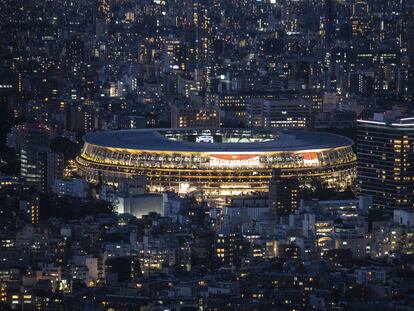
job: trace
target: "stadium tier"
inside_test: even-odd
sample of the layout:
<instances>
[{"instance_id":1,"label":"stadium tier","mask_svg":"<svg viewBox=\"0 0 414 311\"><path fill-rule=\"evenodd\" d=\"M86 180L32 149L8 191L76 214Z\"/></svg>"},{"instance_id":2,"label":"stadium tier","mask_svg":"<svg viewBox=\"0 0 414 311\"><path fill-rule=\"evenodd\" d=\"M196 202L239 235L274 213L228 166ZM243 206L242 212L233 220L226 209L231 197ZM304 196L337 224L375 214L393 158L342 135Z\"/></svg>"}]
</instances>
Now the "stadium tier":
<instances>
[{"instance_id":1,"label":"stadium tier","mask_svg":"<svg viewBox=\"0 0 414 311\"><path fill-rule=\"evenodd\" d=\"M279 169L283 177L295 176L304 183L317 179L328 187L343 189L352 184L355 177L355 166L356 158L352 149L353 141L344 137L327 133L296 130L282 130L276 131L249 129L146 129L113 131L90 133L84 136L84 145L81 153L76 160L79 174L91 182L102 182L110 184L117 184L122 180L142 175L147 177L147 186L151 192L162 191L174 191L180 194L197 193L220 201L227 197L267 191L273 169Z\"/></svg>"}]
</instances>

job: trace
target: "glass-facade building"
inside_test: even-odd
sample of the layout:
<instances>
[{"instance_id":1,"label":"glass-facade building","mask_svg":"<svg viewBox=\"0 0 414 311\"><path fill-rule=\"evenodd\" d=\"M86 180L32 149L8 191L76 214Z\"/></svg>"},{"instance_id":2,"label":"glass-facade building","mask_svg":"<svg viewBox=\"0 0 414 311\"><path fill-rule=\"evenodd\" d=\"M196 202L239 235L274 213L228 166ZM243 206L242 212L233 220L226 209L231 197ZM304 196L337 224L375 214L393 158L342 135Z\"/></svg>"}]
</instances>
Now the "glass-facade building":
<instances>
[{"instance_id":1,"label":"glass-facade building","mask_svg":"<svg viewBox=\"0 0 414 311\"><path fill-rule=\"evenodd\" d=\"M371 195L373 199L373 208L397 209L402 208L412 208L414 203L414 118L405 118L385 120L380 116L373 120L358 120L357 145L357 151L358 163L357 167L358 183L359 192L363 195Z\"/></svg>"}]
</instances>

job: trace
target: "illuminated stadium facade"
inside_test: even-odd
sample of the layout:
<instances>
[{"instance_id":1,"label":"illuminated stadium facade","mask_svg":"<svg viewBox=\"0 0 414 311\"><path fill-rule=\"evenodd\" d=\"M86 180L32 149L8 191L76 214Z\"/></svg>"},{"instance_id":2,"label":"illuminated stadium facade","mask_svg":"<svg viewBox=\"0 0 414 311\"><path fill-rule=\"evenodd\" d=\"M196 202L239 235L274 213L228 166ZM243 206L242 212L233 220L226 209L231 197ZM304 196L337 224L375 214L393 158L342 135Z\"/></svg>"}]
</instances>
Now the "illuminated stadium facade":
<instances>
[{"instance_id":1,"label":"illuminated stadium facade","mask_svg":"<svg viewBox=\"0 0 414 311\"><path fill-rule=\"evenodd\" d=\"M229 196L268 191L268 184L274 168L280 168L283 176L295 176L305 183L316 178L327 186L342 189L352 184L355 177L355 155L352 150L352 141L344 137L332 134L295 130L274 131L243 129L219 129L206 130L198 129L152 129L112 131L85 134L83 150L77 159L78 173L91 182L103 182L115 185L126 178L133 178L138 175L146 175L149 190L153 192L170 190L183 194L191 193L200 194L219 202Z\"/></svg>"}]
</instances>

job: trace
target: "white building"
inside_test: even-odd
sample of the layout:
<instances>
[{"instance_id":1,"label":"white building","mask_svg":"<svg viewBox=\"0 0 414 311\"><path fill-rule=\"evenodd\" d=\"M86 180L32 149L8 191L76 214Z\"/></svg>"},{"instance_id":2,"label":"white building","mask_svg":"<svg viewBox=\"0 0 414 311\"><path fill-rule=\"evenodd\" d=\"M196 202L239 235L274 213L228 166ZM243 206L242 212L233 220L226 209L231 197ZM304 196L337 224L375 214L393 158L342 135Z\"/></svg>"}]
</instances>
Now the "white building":
<instances>
[{"instance_id":1,"label":"white building","mask_svg":"<svg viewBox=\"0 0 414 311\"><path fill-rule=\"evenodd\" d=\"M113 203L114 205L114 209L117 213L121 214L125 213L130 214L138 218L142 218L142 216L154 212L164 215L164 211L167 200L167 194L149 194L127 195L120 193L119 194L115 194Z\"/></svg>"}]
</instances>

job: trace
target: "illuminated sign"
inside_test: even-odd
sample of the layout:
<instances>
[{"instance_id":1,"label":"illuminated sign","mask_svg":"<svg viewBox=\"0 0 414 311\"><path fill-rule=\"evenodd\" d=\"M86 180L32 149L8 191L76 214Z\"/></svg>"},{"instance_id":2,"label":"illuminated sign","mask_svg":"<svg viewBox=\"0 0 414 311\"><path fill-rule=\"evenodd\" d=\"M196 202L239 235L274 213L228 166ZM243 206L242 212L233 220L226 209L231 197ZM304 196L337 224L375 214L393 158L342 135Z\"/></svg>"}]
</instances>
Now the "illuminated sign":
<instances>
[{"instance_id":1,"label":"illuminated sign","mask_svg":"<svg viewBox=\"0 0 414 311\"><path fill-rule=\"evenodd\" d=\"M198 143L202 142L203 143L214 143L214 137L210 135L200 135L202 136L197 136L196 138L196 142Z\"/></svg>"},{"instance_id":2,"label":"illuminated sign","mask_svg":"<svg viewBox=\"0 0 414 311\"><path fill-rule=\"evenodd\" d=\"M256 167L260 165L260 159L258 155L250 154L212 154L210 157L210 166L215 167L252 167Z\"/></svg>"},{"instance_id":3,"label":"illuminated sign","mask_svg":"<svg viewBox=\"0 0 414 311\"><path fill-rule=\"evenodd\" d=\"M310 152L306 153L303 153L303 163L306 165L317 165L319 164L318 155L316 152Z\"/></svg>"}]
</instances>

